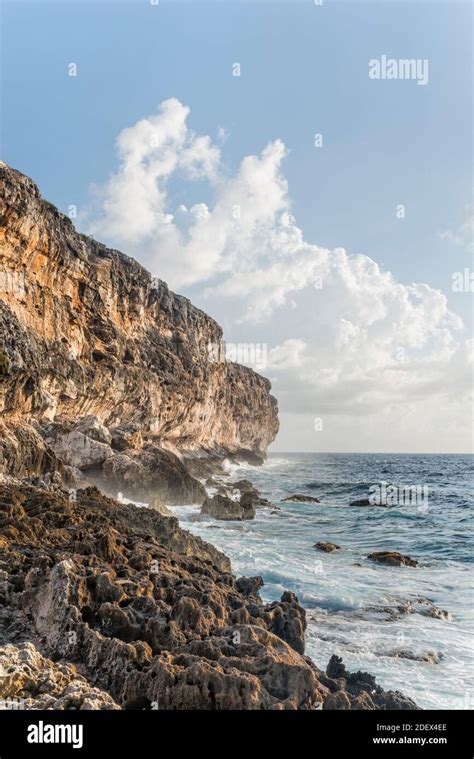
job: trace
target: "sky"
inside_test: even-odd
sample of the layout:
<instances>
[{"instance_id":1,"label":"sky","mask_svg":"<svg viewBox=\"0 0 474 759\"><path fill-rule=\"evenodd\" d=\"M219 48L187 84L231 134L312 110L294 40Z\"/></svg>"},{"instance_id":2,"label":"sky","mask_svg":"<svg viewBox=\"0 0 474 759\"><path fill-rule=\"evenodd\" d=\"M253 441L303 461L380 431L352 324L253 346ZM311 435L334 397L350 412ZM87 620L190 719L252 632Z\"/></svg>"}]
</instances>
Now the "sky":
<instances>
[{"instance_id":1,"label":"sky","mask_svg":"<svg viewBox=\"0 0 474 759\"><path fill-rule=\"evenodd\" d=\"M133 256L176 291L186 295L223 325L229 355L249 364L271 379L280 409L281 430L272 451L472 452L472 231L472 81L471 4L462 0L361 1L314 0L224 2L124 0L68 2L5 0L2 6L2 158L37 181L43 196L74 218L77 228ZM412 59L419 64L408 76L396 67L383 79L368 74L382 64L384 60Z\"/></svg>"}]
</instances>

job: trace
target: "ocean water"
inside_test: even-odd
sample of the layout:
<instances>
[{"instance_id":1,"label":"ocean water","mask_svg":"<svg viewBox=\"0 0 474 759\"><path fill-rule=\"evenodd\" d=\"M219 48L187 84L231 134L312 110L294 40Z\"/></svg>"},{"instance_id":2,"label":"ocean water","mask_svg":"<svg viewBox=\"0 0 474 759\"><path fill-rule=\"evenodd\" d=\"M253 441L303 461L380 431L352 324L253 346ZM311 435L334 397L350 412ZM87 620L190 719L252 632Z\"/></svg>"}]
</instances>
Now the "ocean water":
<instances>
[{"instance_id":1,"label":"ocean water","mask_svg":"<svg viewBox=\"0 0 474 759\"><path fill-rule=\"evenodd\" d=\"M466 455L329 454L272 454L263 467L230 467L231 481L246 477L281 510L276 513L264 508L258 510L256 520L245 522L220 522L199 516L199 506L174 507L182 526L222 549L230 558L236 575L262 575L265 584L260 593L266 602L279 599L284 590L294 591L307 611L306 653L323 669L334 652L341 656L349 670L368 670L385 689L397 689L412 697L423 708L474 709L473 632L473 553L472 549L474 457ZM348 507L352 500L368 497L369 487L383 481L400 487L418 486L418 496L389 507ZM369 553L388 549L407 554L419 561L418 568L381 566L366 559ZM321 504L283 503L282 499L297 492L317 497ZM313 548L318 540L337 543L342 550L327 555ZM432 605L449 613L449 619L426 616ZM435 659L427 662L408 656ZM406 612L407 602L411 602L411 613Z\"/></svg>"}]
</instances>

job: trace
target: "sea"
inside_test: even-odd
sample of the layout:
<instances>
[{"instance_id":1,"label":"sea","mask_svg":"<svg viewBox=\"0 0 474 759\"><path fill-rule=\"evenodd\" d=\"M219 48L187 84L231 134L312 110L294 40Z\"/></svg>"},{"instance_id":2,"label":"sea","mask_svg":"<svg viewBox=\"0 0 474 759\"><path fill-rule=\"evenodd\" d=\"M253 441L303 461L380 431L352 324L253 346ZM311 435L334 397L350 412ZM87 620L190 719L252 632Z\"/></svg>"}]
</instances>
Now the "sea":
<instances>
[{"instance_id":1,"label":"sea","mask_svg":"<svg viewBox=\"0 0 474 759\"><path fill-rule=\"evenodd\" d=\"M212 543L230 557L235 575L260 575L265 583L260 593L265 602L278 601L285 590L293 591L307 612L306 653L324 670L332 654L340 655L349 671L363 670L372 673L385 690L399 690L414 699L420 707L430 709L474 709L473 545L473 491L474 457L467 455L361 454L335 453L275 453L260 467L228 464L229 482L247 477L276 508L258 508L255 520L242 522L224 522L201 516L199 506L173 507L182 527ZM370 553L387 550L405 553L419 562L417 567L394 567L377 564L367 558ZM378 492L390 494L390 506L349 506L351 502ZM282 499L297 493L317 498L321 503L289 503ZM333 542L341 549L327 554L313 547L318 542Z\"/></svg>"}]
</instances>

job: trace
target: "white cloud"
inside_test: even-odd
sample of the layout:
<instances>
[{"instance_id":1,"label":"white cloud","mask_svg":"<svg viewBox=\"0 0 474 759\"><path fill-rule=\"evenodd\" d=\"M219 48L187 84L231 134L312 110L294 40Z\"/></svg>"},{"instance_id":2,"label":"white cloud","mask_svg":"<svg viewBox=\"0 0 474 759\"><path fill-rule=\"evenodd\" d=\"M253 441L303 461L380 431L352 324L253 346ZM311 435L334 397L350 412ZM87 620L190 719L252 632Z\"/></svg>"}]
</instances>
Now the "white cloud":
<instances>
[{"instance_id":1,"label":"white cloud","mask_svg":"<svg viewBox=\"0 0 474 759\"><path fill-rule=\"evenodd\" d=\"M402 284L366 255L350 255L343 249L328 250L306 241L293 216L288 186L281 169L287 150L279 139L267 145L259 156L245 156L234 176L229 176L224 169L220 151L208 136L197 136L187 125L189 109L173 98L162 103L156 114L121 132L117 140L120 168L99 192L100 210L89 222L89 231L133 255L174 289L200 286L200 304L216 318L227 321L230 312L236 315L232 329L246 342L269 342L268 374L273 378L285 419L301 414L346 417L348 441L352 437L351 419L376 414L392 424L392 439L400 439L400 450L417 450L429 445L440 413L444 414L444 429L458 430L462 447L469 448L468 413L471 394L472 370L472 346L462 338L463 322L450 310L445 295L426 284ZM178 178L201 193L206 181L206 202L171 207L170 183ZM457 237L467 237L465 224Z\"/></svg>"},{"instance_id":2,"label":"white cloud","mask_svg":"<svg viewBox=\"0 0 474 759\"><path fill-rule=\"evenodd\" d=\"M461 223L456 230L450 229L443 230L440 234L441 239L447 240L455 245L464 248L469 253L474 253L474 203L467 205L464 211L464 218L462 223Z\"/></svg>"}]
</instances>

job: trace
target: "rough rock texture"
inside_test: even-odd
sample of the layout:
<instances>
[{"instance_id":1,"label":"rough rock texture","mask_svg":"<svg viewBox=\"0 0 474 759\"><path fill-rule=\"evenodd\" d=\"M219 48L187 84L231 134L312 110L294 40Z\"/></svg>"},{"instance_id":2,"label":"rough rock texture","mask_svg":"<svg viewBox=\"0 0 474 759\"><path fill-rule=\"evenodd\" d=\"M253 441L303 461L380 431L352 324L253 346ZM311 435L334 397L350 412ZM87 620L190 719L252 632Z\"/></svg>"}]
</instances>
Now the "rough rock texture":
<instances>
[{"instance_id":1,"label":"rough rock texture","mask_svg":"<svg viewBox=\"0 0 474 759\"><path fill-rule=\"evenodd\" d=\"M395 551L382 551L369 554L367 558L375 562L391 566L405 566L414 567L418 566L418 561L408 556Z\"/></svg>"},{"instance_id":2,"label":"rough rock texture","mask_svg":"<svg viewBox=\"0 0 474 759\"><path fill-rule=\"evenodd\" d=\"M207 493L198 478L207 479L224 458L260 464L278 429L276 402L269 393L270 383L247 368L220 360L221 329L212 319L150 275L136 262L75 231L70 220L41 198L33 181L0 163L0 697L26 703L31 709L253 709L390 708L414 708L414 702L376 687L369 674L348 675L341 664L324 674L304 654L306 615L293 592L284 592L280 600L266 605L259 596L261 577L235 579L227 557L210 545L182 530L165 503L204 503ZM240 502L217 495L209 508L239 508L240 518L248 518L265 500L247 483L240 483ZM97 481L108 492L153 504L148 509L113 500L88 484Z\"/></svg>"},{"instance_id":3,"label":"rough rock texture","mask_svg":"<svg viewBox=\"0 0 474 759\"><path fill-rule=\"evenodd\" d=\"M330 553L335 551L340 550L340 546L336 544L329 542L317 542L313 547L323 552Z\"/></svg>"},{"instance_id":4,"label":"rough rock texture","mask_svg":"<svg viewBox=\"0 0 474 759\"><path fill-rule=\"evenodd\" d=\"M4 422L0 415L0 472L16 477L37 476L54 471L60 473L64 472L63 466L54 453L46 444L36 428L30 424L22 422ZM0 399L2 383L0 376Z\"/></svg>"},{"instance_id":5,"label":"rough rock texture","mask_svg":"<svg viewBox=\"0 0 474 759\"><path fill-rule=\"evenodd\" d=\"M255 517L255 510L252 504L242 500L238 501L232 500L224 495L216 494L215 496L206 498L201 508L201 514L214 517L216 519L226 521L239 520L237 521L252 519Z\"/></svg>"},{"instance_id":6,"label":"rough rock texture","mask_svg":"<svg viewBox=\"0 0 474 759\"><path fill-rule=\"evenodd\" d=\"M211 546L180 529L176 519L146 508L117 503L92 488L77 491L75 502L59 492L41 490L18 481L0 485L0 646L0 654L10 659L13 685L3 686L2 694L34 699L35 707L49 703L55 708L66 708L73 702L81 708L174 709L306 709L333 708L334 694L339 694L336 709L344 699L345 708L383 708L394 701L412 709L413 703L398 694L385 693L377 687L377 699L364 693L366 676L361 686L348 675L323 674L304 654L305 613L293 593L284 593L280 601L264 605L258 594L262 578L233 578L227 558ZM50 671L51 688L40 686ZM22 682L22 669L29 670L31 677ZM41 657L54 659L54 665Z\"/></svg>"},{"instance_id":7,"label":"rough rock texture","mask_svg":"<svg viewBox=\"0 0 474 759\"><path fill-rule=\"evenodd\" d=\"M170 291L165 283L154 279L135 261L75 231L71 220L40 196L37 186L27 177L1 163L0 168L0 276L0 419L27 422L32 416L41 422L71 420L93 415L109 429L119 451L131 447L125 435L131 424L158 446L177 452L237 455L261 462L278 429L276 400L269 394L270 383L249 369L220 359L221 327L186 299Z\"/></svg>"},{"instance_id":8,"label":"rough rock texture","mask_svg":"<svg viewBox=\"0 0 474 759\"><path fill-rule=\"evenodd\" d=\"M325 672L331 681L337 683L340 687L325 700L323 708L328 709L401 710L410 710L417 709L416 704L398 691L385 692L377 685L374 677L368 673L359 671L355 673L348 673L340 657L333 655Z\"/></svg>"},{"instance_id":9,"label":"rough rock texture","mask_svg":"<svg viewBox=\"0 0 474 759\"><path fill-rule=\"evenodd\" d=\"M17 646L7 645L0 648L0 709L57 710L116 710L120 708L107 693L90 685L85 678L78 674L76 666L71 664L54 663L40 654L32 643L24 643Z\"/></svg>"},{"instance_id":10,"label":"rough rock texture","mask_svg":"<svg viewBox=\"0 0 474 759\"><path fill-rule=\"evenodd\" d=\"M283 499L283 502L291 502L312 503L321 503L317 498L306 495L299 494L295 494L287 497Z\"/></svg>"},{"instance_id":11,"label":"rough rock texture","mask_svg":"<svg viewBox=\"0 0 474 759\"><path fill-rule=\"evenodd\" d=\"M148 445L139 451L129 450L106 459L102 467L102 477L106 487L113 493L120 491L127 497L140 501L148 501L151 495L158 497L166 503L175 505L195 503L202 504L207 496L204 486L190 475L183 464L174 454L152 445Z\"/></svg>"}]
</instances>

